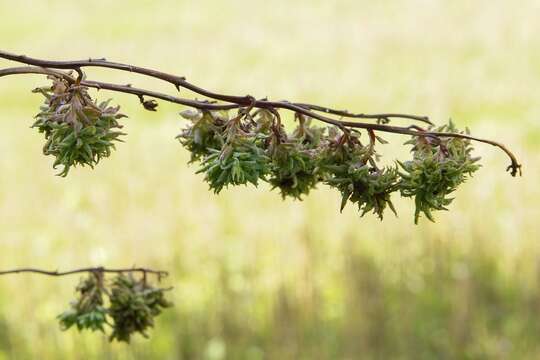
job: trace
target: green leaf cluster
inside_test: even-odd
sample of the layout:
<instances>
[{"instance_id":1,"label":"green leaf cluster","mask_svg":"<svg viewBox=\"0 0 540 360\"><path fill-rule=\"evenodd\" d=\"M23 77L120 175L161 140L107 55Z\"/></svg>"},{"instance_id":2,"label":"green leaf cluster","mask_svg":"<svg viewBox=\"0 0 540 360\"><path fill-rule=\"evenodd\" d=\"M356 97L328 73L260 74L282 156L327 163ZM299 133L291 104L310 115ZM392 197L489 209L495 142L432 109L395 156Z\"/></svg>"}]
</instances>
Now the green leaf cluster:
<instances>
[{"instance_id":1,"label":"green leaf cluster","mask_svg":"<svg viewBox=\"0 0 540 360\"><path fill-rule=\"evenodd\" d=\"M191 121L192 125L184 129L181 134L176 137L184 147L190 151L191 155L191 162L199 161L206 156L211 154L211 150L221 149L224 145L223 130L226 122L229 118L224 118L218 113L211 113L207 111L202 112L191 110L185 110L180 115Z\"/></svg>"},{"instance_id":2,"label":"green leaf cluster","mask_svg":"<svg viewBox=\"0 0 540 360\"><path fill-rule=\"evenodd\" d=\"M111 286L110 305L108 312L113 321L112 332L110 336L110 340L129 342L131 337L135 333L139 333L145 337L148 337L147 332L148 328L153 327L155 317L162 313L162 309L172 306L170 302L165 299L164 290L152 287L143 279L136 279L130 275L125 275L119 274L113 281Z\"/></svg>"},{"instance_id":3,"label":"green leaf cluster","mask_svg":"<svg viewBox=\"0 0 540 360\"><path fill-rule=\"evenodd\" d=\"M405 162L398 162L401 168L399 188L402 196L415 198L415 224L422 213L430 220L434 221L432 210L447 210L447 206L454 200L448 196L455 191L459 185L466 181L481 166L477 163L480 158L470 156L473 149L469 139L455 138L431 139L427 137L416 137L405 143L412 145L413 160ZM459 133L451 121L450 123L437 129L438 132Z\"/></svg>"},{"instance_id":4,"label":"green leaf cluster","mask_svg":"<svg viewBox=\"0 0 540 360\"><path fill-rule=\"evenodd\" d=\"M377 156L375 152L373 143L367 146L361 144L358 133L346 133L339 135L332 131L333 135L328 139L320 157L320 166L324 169L325 177L325 183L339 191L342 197L341 206L341 212L348 202L355 204L362 216L371 211L382 220L384 211L387 207L397 214L390 198L391 193L395 191L398 180L398 173L396 167L388 167L380 169L376 164L375 160Z\"/></svg>"},{"instance_id":5,"label":"green leaf cluster","mask_svg":"<svg viewBox=\"0 0 540 360\"><path fill-rule=\"evenodd\" d=\"M104 332L104 327L106 320L106 309L104 308L102 279L100 274L91 274L86 278L81 280L75 289L78 294L78 298L70 304L70 308L58 316L60 324L62 330L67 330L75 325L79 331L87 329L93 331L99 330Z\"/></svg>"},{"instance_id":6,"label":"green leaf cluster","mask_svg":"<svg viewBox=\"0 0 540 360\"><path fill-rule=\"evenodd\" d=\"M67 330L74 326L80 331L85 330L106 332L106 325L112 329L109 340L129 342L133 333L139 333L148 338L147 329L154 326L154 318L160 314L163 309L173 305L165 297L165 289L155 287L149 284L144 277L138 279L130 275L119 274L109 283L105 283L102 273L96 272L81 280L76 289L78 298L70 303L70 308L57 316L62 330Z\"/></svg>"},{"instance_id":7,"label":"green leaf cluster","mask_svg":"<svg viewBox=\"0 0 540 360\"><path fill-rule=\"evenodd\" d=\"M224 187L251 184L257 186L260 181L264 181L279 189L283 197L291 197L299 199L319 182L315 159L317 145L324 129L303 125L290 134L285 133L282 126L276 126L271 111L260 110L246 122L240 121L241 115L230 119L228 112L190 111L181 113L182 116L191 120L192 124L183 130L177 138L191 153L191 161L199 161L201 166L197 173L203 173L211 189L218 194Z\"/></svg>"},{"instance_id":8,"label":"green leaf cluster","mask_svg":"<svg viewBox=\"0 0 540 360\"><path fill-rule=\"evenodd\" d=\"M87 165L93 168L103 158L109 157L115 148L115 142L121 141L120 137L125 134L117 130L122 127L117 120L126 116L118 112L120 107L110 107L108 101L97 103L89 96L87 87L69 84L62 80L54 79L52 87L34 89L34 92L39 92L45 96L45 103L41 106L40 111L36 116L36 120L32 127L36 128L45 135L46 142L43 148L43 154L55 156L54 168L61 164L62 170L58 175L65 177L69 172L70 168L78 165L83 166Z\"/></svg>"},{"instance_id":9,"label":"green leaf cluster","mask_svg":"<svg viewBox=\"0 0 540 360\"><path fill-rule=\"evenodd\" d=\"M279 136L271 136L272 142L268 150L272 160L270 167L270 174L267 180L273 189L278 188L283 199L290 197L295 199L302 200L302 196L307 195L321 181L321 174L318 164L318 153L321 140L324 135L325 129L312 127L309 123L304 121L303 117L299 117L299 125L292 134L287 134L282 127L278 131Z\"/></svg>"},{"instance_id":10,"label":"green leaf cluster","mask_svg":"<svg viewBox=\"0 0 540 360\"><path fill-rule=\"evenodd\" d=\"M341 195L341 210L350 202L358 208L361 216L371 212L382 220L385 209L397 214L390 195L397 193L406 198L414 198L416 206L415 219L417 223L421 212L433 221L432 210L445 210L452 200L448 196L478 168L477 159L471 157L472 147L469 140L455 137L414 136L406 143L413 145L411 161L397 161L395 165L382 167L378 165L379 156L375 150L376 143L386 143L383 139L368 130L369 142L364 145L360 140L360 132L331 126L325 128L311 126L310 121L300 114L295 114L299 124L291 133L287 132L277 114L269 110L259 109L253 114L240 112L232 119L227 112L189 111L181 114L192 122L177 138L191 153L191 161L199 161L201 166L197 172L205 174L205 180L216 194L226 187L251 183L256 186L262 181L269 183L272 189L278 189L284 199L288 197L300 200L319 184L323 183L338 190ZM433 130L443 133L457 133L455 126L451 123Z\"/></svg>"},{"instance_id":11,"label":"green leaf cluster","mask_svg":"<svg viewBox=\"0 0 540 360\"><path fill-rule=\"evenodd\" d=\"M227 112L203 112L193 115L194 122L177 137L180 141L191 153L191 161L199 160L201 165L197 173L204 173L206 181L214 192L218 193L224 188L230 186L245 185L249 183L257 186L260 179L264 179L268 171L269 159L262 146L265 136L252 131L252 124L244 127L239 118L229 119ZM184 111L181 116L188 117Z\"/></svg>"},{"instance_id":12,"label":"green leaf cluster","mask_svg":"<svg viewBox=\"0 0 540 360\"><path fill-rule=\"evenodd\" d=\"M396 211L391 201L390 196L393 191L395 191L398 178L397 170L394 166L381 169L374 168L360 162L338 165L332 168L332 176L327 180L327 184L339 190L342 196L341 209L342 211L348 202L356 204L362 216L371 211L375 214L382 220L384 211L388 206L396 215Z\"/></svg>"},{"instance_id":13,"label":"green leaf cluster","mask_svg":"<svg viewBox=\"0 0 540 360\"><path fill-rule=\"evenodd\" d=\"M267 171L267 165L268 159L261 150L252 141L245 139L238 139L234 144L230 143L221 150L217 150L211 149L209 155L201 162L202 166L196 173L205 173L205 179L208 183L210 187L215 193L219 193L224 187L240 185L245 185L249 183L257 186L259 179L264 178Z\"/></svg>"},{"instance_id":14,"label":"green leaf cluster","mask_svg":"<svg viewBox=\"0 0 540 360\"><path fill-rule=\"evenodd\" d=\"M319 180L318 170L315 162L313 161L314 155L312 151L307 150L297 142L292 141L278 145L270 169L270 174L268 181L272 188L278 188L283 198L290 197L301 200L303 195L308 195L311 189L315 188Z\"/></svg>"}]
</instances>

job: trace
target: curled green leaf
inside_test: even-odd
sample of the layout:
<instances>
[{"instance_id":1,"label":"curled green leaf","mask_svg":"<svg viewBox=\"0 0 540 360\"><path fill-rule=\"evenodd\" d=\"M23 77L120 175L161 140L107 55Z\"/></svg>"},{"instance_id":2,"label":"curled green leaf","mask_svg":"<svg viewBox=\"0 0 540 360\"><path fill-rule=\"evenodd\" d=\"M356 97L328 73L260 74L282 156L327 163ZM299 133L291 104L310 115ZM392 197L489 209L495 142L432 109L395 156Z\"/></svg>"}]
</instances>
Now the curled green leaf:
<instances>
[{"instance_id":1,"label":"curled green leaf","mask_svg":"<svg viewBox=\"0 0 540 360\"><path fill-rule=\"evenodd\" d=\"M61 164L62 170L58 175L65 177L69 172L70 168L78 165L94 167L102 159L110 156L115 147L115 142L123 141L119 138L125 134L117 129L123 128L117 120L126 116L118 112L120 107L109 107L109 101L98 104L89 96L87 87L71 85L62 80L54 79L52 88L40 88L35 91L45 95L45 104L41 107L41 111L36 116L36 120L32 127L36 128L45 135L46 142L43 148L43 154L55 156L54 169Z\"/></svg>"}]
</instances>

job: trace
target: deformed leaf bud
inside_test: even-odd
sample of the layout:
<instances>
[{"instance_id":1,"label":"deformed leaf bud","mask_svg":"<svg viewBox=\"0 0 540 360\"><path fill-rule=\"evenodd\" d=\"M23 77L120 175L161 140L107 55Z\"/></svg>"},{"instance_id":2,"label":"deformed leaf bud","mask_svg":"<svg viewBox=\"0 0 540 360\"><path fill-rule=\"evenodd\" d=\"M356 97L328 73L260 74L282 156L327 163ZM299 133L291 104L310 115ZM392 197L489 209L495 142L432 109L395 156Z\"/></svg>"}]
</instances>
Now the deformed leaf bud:
<instances>
[{"instance_id":1,"label":"deformed leaf bud","mask_svg":"<svg viewBox=\"0 0 540 360\"><path fill-rule=\"evenodd\" d=\"M162 310L173 305L165 297L165 289L152 286L144 274L141 278L136 278L130 273L126 275L120 273L110 282L105 282L103 272L97 271L89 274L87 278L81 280L76 290L79 295L75 301L71 302L69 309L58 316L60 324L62 330L69 330L74 324L79 331L86 330L106 332L106 326L111 328L109 340L129 342L133 334L139 333L146 338L148 329L154 325L154 318L160 314Z\"/></svg>"},{"instance_id":2,"label":"deformed leaf bud","mask_svg":"<svg viewBox=\"0 0 540 360\"><path fill-rule=\"evenodd\" d=\"M298 127L289 135L275 113L264 109L258 109L254 115L241 112L239 116L231 119L216 112L200 111L185 111L180 114L192 122L178 137L180 141L191 153L191 162L200 161L201 165L197 173L203 173L211 189L218 193L230 185L258 184L260 180L267 182L274 188L279 189L283 198L290 197L300 200L320 183L325 183L341 192L341 211L349 201L356 204L362 216L371 211L382 220L384 212L387 208L396 213L390 194L397 193L404 197L415 197L415 223L422 212L432 221L431 210L443 210L453 200L446 196L454 191L465 179L478 169L477 159L470 156L472 148L468 139L454 138L414 136L406 143L413 145L413 161L398 162L401 172L396 166L378 167L379 156L375 150L376 143L385 144L385 140L369 129L369 144L362 145L358 131L346 131L335 126L324 128L312 127L305 116L297 114ZM458 132L451 123L435 130L439 132Z\"/></svg>"},{"instance_id":3,"label":"deformed leaf bud","mask_svg":"<svg viewBox=\"0 0 540 360\"><path fill-rule=\"evenodd\" d=\"M87 165L93 168L103 158L108 157L115 148L114 142L121 141L120 137L126 134L117 130L122 127L117 120L126 116L118 112L120 107L112 107L108 105L110 100L98 104L89 96L87 87L69 84L63 80L54 78L52 87L34 90L41 93L45 96L45 102L40 111L36 116L36 122L32 125L45 135L46 142L43 148L44 155L53 155L56 159L52 167L56 168L59 164L63 167L60 176L66 176L71 167L79 165L83 166Z\"/></svg>"}]
</instances>

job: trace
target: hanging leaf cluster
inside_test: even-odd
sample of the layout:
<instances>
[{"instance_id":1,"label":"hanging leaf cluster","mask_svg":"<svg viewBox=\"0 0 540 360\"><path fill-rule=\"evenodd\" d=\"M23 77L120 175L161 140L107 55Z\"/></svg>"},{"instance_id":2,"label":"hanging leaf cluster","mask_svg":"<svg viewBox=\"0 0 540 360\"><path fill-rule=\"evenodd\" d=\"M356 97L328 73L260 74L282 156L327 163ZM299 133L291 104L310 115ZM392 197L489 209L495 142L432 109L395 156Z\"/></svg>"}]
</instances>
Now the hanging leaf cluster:
<instances>
[{"instance_id":1,"label":"hanging leaf cluster","mask_svg":"<svg viewBox=\"0 0 540 360\"><path fill-rule=\"evenodd\" d=\"M122 127L117 120L126 116L119 112L119 107L109 107L109 101L98 103L92 99L88 93L88 88L80 85L72 84L58 78L53 78L53 83L51 87L38 88L33 91L44 95L45 101L36 117L36 120L32 127L36 128L45 135L46 142L43 148L43 154L56 157L52 168L62 165L62 170L58 175L65 177L71 168L78 165L94 167L103 158L109 157L115 148L115 142L121 141L120 137L126 134L119 131Z\"/></svg>"},{"instance_id":2,"label":"hanging leaf cluster","mask_svg":"<svg viewBox=\"0 0 540 360\"><path fill-rule=\"evenodd\" d=\"M357 208L361 217L370 212L382 220L387 209L397 215L392 199L394 193L415 201L415 224L422 215L434 222L433 211L447 210L453 199L450 195L479 168L478 159L472 156L471 138L501 147L510 156L512 163L509 168L514 176L521 169L511 152L498 143L473 138L460 131L451 123L438 128L431 126L424 130L417 126L412 134L407 128L393 127L388 131L412 135L405 144L412 145L412 159L382 166L375 145L387 143L370 127L360 131L353 123L336 121L325 127L315 126L311 123L316 115L308 116L302 111L294 111L296 126L289 132L283 124L278 110L272 107L239 106L237 113L227 110L208 110L203 107L213 105L210 101L195 102L194 109L183 111L180 115L190 122L176 138L191 153L190 162L199 164L197 172L203 175L211 190L217 194L231 186L266 183L284 198L302 200L321 183L335 189L341 194L341 212L349 202ZM109 157L124 134L119 119L126 117L119 112L119 107L109 106L109 101L99 103L89 96L89 86L96 87L95 83L77 80L51 74L52 86L34 89L46 98L33 126L45 135L44 154L56 157L52 167L61 166L60 176L66 176L73 166L96 166L102 158ZM139 98L145 109L155 111L158 103L153 100L146 100L140 91L129 87ZM389 121L389 117L383 116L376 121L382 126ZM345 116L351 114L337 111Z\"/></svg>"},{"instance_id":3,"label":"hanging leaf cluster","mask_svg":"<svg viewBox=\"0 0 540 360\"><path fill-rule=\"evenodd\" d=\"M87 329L93 331L99 330L105 331L104 326L106 322L106 310L104 306L104 299L103 276L101 273L93 273L80 281L76 288L78 295L77 299L71 302L69 309L58 316L61 328L65 331L75 325L79 331Z\"/></svg>"},{"instance_id":4,"label":"hanging leaf cluster","mask_svg":"<svg viewBox=\"0 0 540 360\"><path fill-rule=\"evenodd\" d=\"M301 200L321 183L336 189L341 195L341 210L349 203L355 204L362 216L367 213L374 213L382 220L386 210L396 211L391 199L392 194L396 193L406 198L415 198L415 223L423 213L428 219L433 221L432 211L446 210L452 199L447 196L478 169L477 158L471 157L472 147L468 139L449 137L412 136L405 144L413 144L412 160L385 166L379 166L379 156L375 149L376 143L387 143L372 130L367 131L368 139L362 144L359 131L333 126L323 128L314 126L302 114L296 114L297 126L292 132L287 132L277 113L264 109L260 109L251 114L243 110L231 117L226 111L187 111L180 114L191 122L177 137L182 145L191 152L191 162L199 163L198 173L204 174L204 179L216 194L230 186L251 184L256 186L261 182L266 182L279 191L282 197ZM433 130L443 133L459 133L451 123Z\"/></svg>"},{"instance_id":5,"label":"hanging leaf cluster","mask_svg":"<svg viewBox=\"0 0 540 360\"><path fill-rule=\"evenodd\" d=\"M472 147L469 140L458 138L449 138L435 139L427 137L416 137L405 143L412 145L413 160L399 163L401 170L399 174L401 178L399 190L402 196L414 198L416 207L415 214L415 223L417 223L421 212L433 222L432 210L447 210L447 206L452 202L453 198L448 197L461 184L476 171L481 167L478 163L480 157L471 157ZM458 131L452 122L437 129L438 132L444 132L457 133Z\"/></svg>"},{"instance_id":6,"label":"hanging leaf cluster","mask_svg":"<svg viewBox=\"0 0 540 360\"><path fill-rule=\"evenodd\" d=\"M130 273L126 275L121 273L115 276L112 280L107 282L101 272L92 272L76 286L77 298L70 303L70 308L58 316L59 322L62 330L67 330L75 326L79 331L86 330L106 332L110 328L109 341L130 342L132 335L138 333L148 338L148 330L154 326L154 318L160 314L162 310L173 305L165 297L165 289L152 286L145 277L137 278Z\"/></svg>"},{"instance_id":7,"label":"hanging leaf cluster","mask_svg":"<svg viewBox=\"0 0 540 360\"><path fill-rule=\"evenodd\" d=\"M514 176L521 172L521 166L513 154L500 143L472 137L456 128L452 123L438 128L430 125L425 130L417 126L405 127L387 125L391 117L401 117L431 123L426 117L398 114L384 114L376 115L354 114L314 105L256 100L251 97L239 97L215 94L196 87L186 85L189 89L223 101L219 103L209 100L186 100L130 87L84 80L85 76L79 68L79 78L75 79L66 73L48 73L53 86L34 89L46 98L33 126L45 135L44 154L56 157L52 167L62 166L59 176L66 176L72 167L80 165L94 167L102 158L109 157L124 134L119 119L126 117L119 112L119 107L109 106L109 101L98 103L89 96L89 87L130 93L138 96L145 110L156 111L158 104L155 100L146 100L145 95L188 105L194 108L182 112L181 116L190 122L176 138L191 153L190 162L200 164L196 172L203 175L211 190L217 194L231 186L266 183L284 199L302 200L321 183L335 189L341 194L341 211L350 203L357 208L361 217L370 212L382 220L388 209L397 215L393 202L394 194L415 200L415 224L422 215L433 221L433 211L447 210L453 199L450 195L479 168L478 159L472 156L471 139L497 146L511 158L509 169ZM381 164L375 145L387 143L378 135L384 131L412 136L405 144L412 145L411 160ZM295 128L288 130L283 124L278 109L289 109L295 116ZM344 116L376 119L377 125L343 120ZM314 119L332 125L324 127L311 125ZM320 112L342 117L338 120L325 116L320 116ZM180 88L188 82L178 84L175 77L175 85Z\"/></svg>"}]
</instances>

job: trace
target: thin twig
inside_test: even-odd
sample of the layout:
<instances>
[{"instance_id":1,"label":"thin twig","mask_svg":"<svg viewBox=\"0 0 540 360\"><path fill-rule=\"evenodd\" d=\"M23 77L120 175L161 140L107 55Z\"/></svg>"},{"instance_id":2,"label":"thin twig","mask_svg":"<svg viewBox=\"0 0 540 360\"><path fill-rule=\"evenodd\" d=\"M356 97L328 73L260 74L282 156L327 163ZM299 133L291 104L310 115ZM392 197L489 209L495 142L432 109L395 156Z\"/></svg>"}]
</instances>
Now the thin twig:
<instances>
[{"instance_id":1,"label":"thin twig","mask_svg":"<svg viewBox=\"0 0 540 360\"><path fill-rule=\"evenodd\" d=\"M296 103L297 106L305 107L309 110L313 110L323 112L329 114L337 115L343 117L356 118L365 119L388 120L391 118L399 118L415 120L420 121L426 123L430 125L434 125L427 116L422 116L402 114L391 113L381 114L362 114L364 113L357 114L351 113L346 110L337 110L317 105L310 104Z\"/></svg>"},{"instance_id":2,"label":"thin twig","mask_svg":"<svg viewBox=\"0 0 540 360\"><path fill-rule=\"evenodd\" d=\"M241 106L234 104L215 104L207 102L181 98L172 96L165 94L147 90L135 88L127 85L120 85L101 82L84 80L80 82L80 85L95 88L99 90L103 89L113 91L131 94L138 96L146 96L151 97L169 102L187 106L203 110L229 110L238 108ZM24 67L19 67L3 69L0 69L0 77L11 75L26 74L38 74L54 76L65 80L73 84L77 81L71 76L64 72L38 67L26 66Z\"/></svg>"},{"instance_id":3,"label":"thin twig","mask_svg":"<svg viewBox=\"0 0 540 360\"><path fill-rule=\"evenodd\" d=\"M257 100L251 96L239 97L216 94L203 89L193 91L214 99L233 103L231 104L218 104L207 102L180 98L152 91L135 88L130 85L120 85L101 82L84 80L80 81L80 85L99 89L103 89L136 95L140 100L143 95L203 110L227 110L239 108L253 108L266 109L276 114L276 109L286 109L335 126L341 129L352 128L406 135L431 137L435 138L442 137L449 137L466 139L488 144L497 147L507 154L511 162L507 168L512 176L521 175L521 165L514 154L504 145L494 141L457 133L436 132L426 131L414 126L403 127L384 124L378 124L339 120L325 116L311 110L328 113L334 115L362 118L379 119L387 119L391 117L398 117L418 120L431 123L426 117L400 114L377 114L373 115L359 114L351 114L345 111L334 110L314 105L292 103L285 101L279 101ZM128 65L108 62L103 60L96 60L65 62L45 61L11 54L0 51L0 57L29 64L76 70L84 66L102 66L126 71ZM25 67L11 68L0 70L0 77L8 75L33 73L57 76L62 78L71 83L78 82L80 78L76 80L66 73L44 68L42 67ZM129 66L130 71L137 72L169 81L185 82L184 78L171 75L148 69ZM193 85L188 84L192 87L198 88Z\"/></svg>"},{"instance_id":4,"label":"thin twig","mask_svg":"<svg viewBox=\"0 0 540 360\"><path fill-rule=\"evenodd\" d=\"M156 70L132 65L108 61L104 59L95 59L68 61L53 61L34 58L23 55L18 55L0 50L0 58L2 58L30 65L48 68L76 70L85 67L101 67L131 72L159 79L171 83L179 90L180 87L184 88L206 97L213 99L237 104L241 106L250 106L252 102L253 97L249 95L243 96L238 96L215 93L195 85L187 81L185 77L168 74L164 72ZM297 104L292 104L310 110L320 111L344 117L364 119L379 119L400 118L425 122L431 124L430 120L425 116L421 116L405 114L354 114L347 111L333 109L316 105L299 103ZM267 100L256 100L252 107L259 108L268 108L265 104ZM272 102L275 104L283 104L288 102L284 101L282 102ZM279 108L287 108L282 106L273 106Z\"/></svg>"},{"instance_id":5,"label":"thin twig","mask_svg":"<svg viewBox=\"0 0 540 360\"><path fill-rule=\"evenodd\" d=\"M115 269L100 267L86 267L88 268L83 268L66 271L61 272L57 270L51 271L33 268L23 268L0 271L0 275L16 274L21 273L34 273L51 276L63 276L81 273L130 273L139 272L145 274L154 274L160 277L164 277L168 276L168 272L165 271L155 270L144 268L123 268Z\"/></svg>"}]
</instances>

